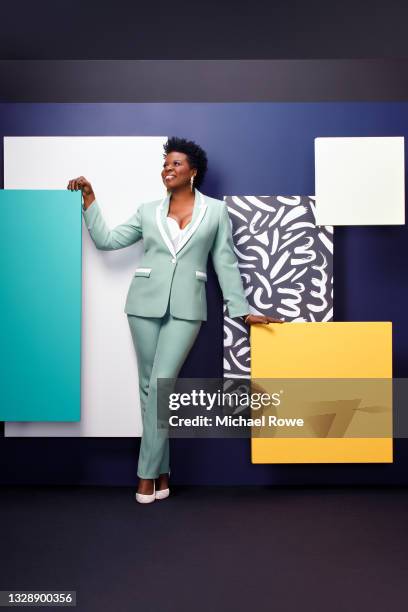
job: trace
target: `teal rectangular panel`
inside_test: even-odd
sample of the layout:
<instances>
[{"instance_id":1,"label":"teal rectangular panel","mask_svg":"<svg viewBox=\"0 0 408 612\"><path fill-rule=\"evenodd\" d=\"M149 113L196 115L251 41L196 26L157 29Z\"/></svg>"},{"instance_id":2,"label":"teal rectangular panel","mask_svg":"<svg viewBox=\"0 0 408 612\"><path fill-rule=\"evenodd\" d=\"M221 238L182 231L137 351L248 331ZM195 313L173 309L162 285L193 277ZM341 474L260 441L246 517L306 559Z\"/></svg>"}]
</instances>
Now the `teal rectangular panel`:
<instances>
[{"instance_id":1,"label":"teal rectangular panel","mask_svg":"<svg viewBox=\"0 0 408 612\"><path fill-rule=\"evenodd\" d=\"M81 197L79 193L55 190L0 190L0 220L1 226L0 259L0 421L80 421L80 360L81 338L81 260L82 230Z\"/></svg>"}]
</instances>

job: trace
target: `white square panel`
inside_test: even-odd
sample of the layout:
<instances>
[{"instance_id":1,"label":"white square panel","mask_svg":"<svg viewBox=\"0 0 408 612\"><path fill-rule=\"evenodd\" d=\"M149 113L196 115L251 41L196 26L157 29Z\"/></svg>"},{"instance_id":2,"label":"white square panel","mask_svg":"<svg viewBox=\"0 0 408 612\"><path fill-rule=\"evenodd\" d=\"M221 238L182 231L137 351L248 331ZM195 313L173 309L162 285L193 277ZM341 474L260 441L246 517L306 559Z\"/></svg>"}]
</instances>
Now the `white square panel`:
<instances>
[{"instance_id":1,"label":"white square panel","mask_svg":"<svg viewBox=\"0 0 408 612\"><path fill-rule=\"evenodd\" d=\"M315 139L316 225L392 225L405 224L404 150L404 137L332 137Z\"/></svg>"}]
</instances>

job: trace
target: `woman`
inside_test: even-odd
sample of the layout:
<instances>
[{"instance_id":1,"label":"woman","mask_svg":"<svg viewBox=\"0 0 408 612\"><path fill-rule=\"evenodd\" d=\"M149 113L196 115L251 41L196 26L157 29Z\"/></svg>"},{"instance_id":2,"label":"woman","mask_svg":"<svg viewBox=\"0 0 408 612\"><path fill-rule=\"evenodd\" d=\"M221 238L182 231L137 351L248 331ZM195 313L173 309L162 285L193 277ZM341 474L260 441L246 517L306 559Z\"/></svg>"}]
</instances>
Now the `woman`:
<instances>
[{"instance_id":1,"label":"woman","mask_svg":"<svg viewBox=\"0 0 408 612\"><path fill-rule=\"evenodd\" d=\"M83 198L83 215L92 239L98 249L107 250L124 248L144 238L144 255L129 288L125 308L137 357L143 429L138 466L139 484L135 499L141 503L149 503L157 499L163 499L169 495L169 437L157 429L157 378L176 378L198 334L202 321L207 319L205 283L207 258L210 251L230 317L243 317L247 324L283 322L268 316L249 315L249 306L245 297L237 261L234 251L228 212L224 202L204 195L198 191L207 169L207 154L194 142L172 137L164 145L164 162L161 175L168 194L163 200L142 204L128 221L109 230L105 222L91 185L83 176L70 180L67 189L81 190Z\"/></svg>"}]
</instances>

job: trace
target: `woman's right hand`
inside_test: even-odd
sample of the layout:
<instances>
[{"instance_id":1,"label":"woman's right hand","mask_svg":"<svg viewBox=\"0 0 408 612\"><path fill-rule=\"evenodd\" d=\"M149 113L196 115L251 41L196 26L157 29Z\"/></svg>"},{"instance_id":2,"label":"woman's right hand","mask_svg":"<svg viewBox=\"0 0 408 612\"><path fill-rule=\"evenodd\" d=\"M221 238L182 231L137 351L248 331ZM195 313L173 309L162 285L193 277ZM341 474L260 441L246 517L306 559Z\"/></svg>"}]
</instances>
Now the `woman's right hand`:
<instances>
[{"instance_id":1,"label":"woman's right hand","mask_svg":"<svg viewBox=\"0 0 408 612\"><path fill-rule=\"evenodd\" d=\"M95 195L91 184L85 177L81 176L70 180L66 188L73 191L81 190L84 202L84 208L87 209L92 203L95 199Z\"/></svg>"}]
</instances>

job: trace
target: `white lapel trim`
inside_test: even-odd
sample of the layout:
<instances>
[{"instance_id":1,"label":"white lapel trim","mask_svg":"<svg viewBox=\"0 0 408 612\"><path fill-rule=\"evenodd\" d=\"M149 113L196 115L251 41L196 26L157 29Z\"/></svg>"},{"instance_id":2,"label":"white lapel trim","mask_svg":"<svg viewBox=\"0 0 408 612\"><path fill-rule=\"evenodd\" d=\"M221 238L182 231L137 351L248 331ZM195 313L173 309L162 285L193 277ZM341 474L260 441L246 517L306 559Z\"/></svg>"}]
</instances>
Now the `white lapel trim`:
<instances>
[{"instance_id":1,"label":"white lapel trim","mask_svg":"<svg viewBox=\"0 0 408 612\"><path fill-rule=\"evenodd\" d=\"M204 201L203 193L199 192L200 199L200 203L199 208L200 208L198 216L194 223L191 227L185 234L182 238L180 242L178 243L176 252L178 253L184 246L189 240L197 229L201 222L203 218L207 208L207 206Z\"/></svg>"},{"instance_id":2,"label":"white lapel trim","mask_svg":"<svg viewBox=\"0 0 408 612\"><path fill-rule=\"evenodd\" d=\"M194 234L201 222L207 209L207 204L205 204L203 193L199 192L200 202L198 206L199 211L196 219L193 224L184 235L179 243L178 242L177 251L174 247L174 245L166 231L163 225L162 218L162 212L166 201L169 196L166 196L156 208L156 222L163 240L173 257L181 250Z\"/></svg>"},{"instance_id":3,"label":"white lapel trim","mask_svg":"<svg viewBox=\"0 0 408 612\"><path fill-rule=\"evenodd\" d=\"M156 208L156 222L158 226L161 235L163 239L171 254L175 257L176 253L174 246L163 226L161 213L163 209L166 200L168 196L166 196L162 201Z\"/></svg>"}]
</instances>

